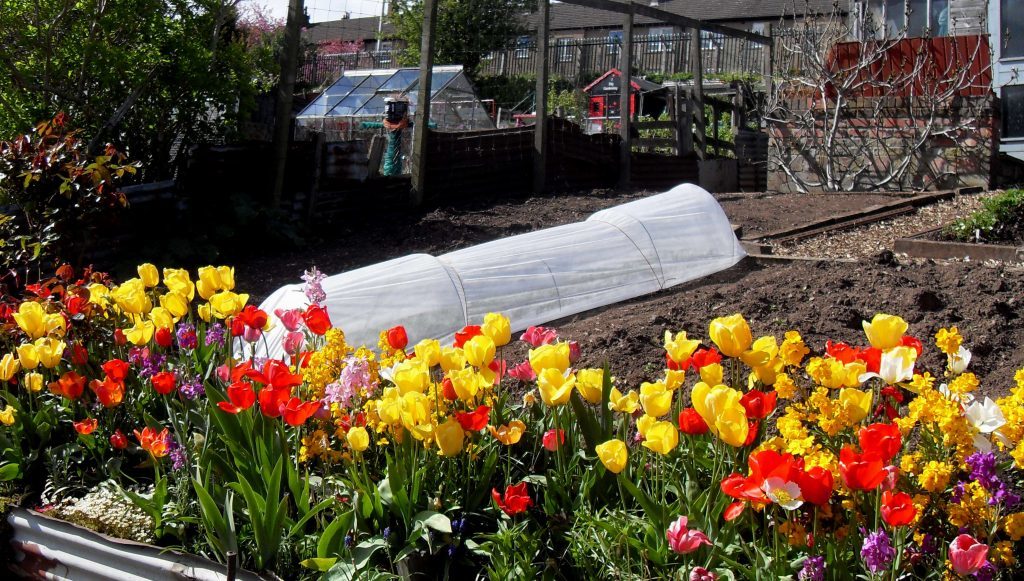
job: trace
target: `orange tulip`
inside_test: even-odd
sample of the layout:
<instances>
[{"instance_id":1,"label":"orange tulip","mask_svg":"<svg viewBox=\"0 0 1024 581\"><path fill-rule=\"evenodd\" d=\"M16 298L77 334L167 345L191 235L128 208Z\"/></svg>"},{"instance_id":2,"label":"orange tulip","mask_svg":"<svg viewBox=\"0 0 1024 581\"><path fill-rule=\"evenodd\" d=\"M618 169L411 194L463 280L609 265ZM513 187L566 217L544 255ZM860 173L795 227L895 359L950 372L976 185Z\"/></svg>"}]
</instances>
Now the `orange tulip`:
<instances>
[{"instance_id":1,"label":"orange tulip","mask_svg":"<svg viewBox=\"0 0 1024 581\"><path fill-rule=\"evenodd\" d=\"M102 382L98 380L91 380L90 387L104 407L109 408L115 407L121 404L124 398L125 392L125 387L123 383L118 381L113 380L107 376Z\"/></svg>"},{"instance_id":2,"label":"orange tulip","mask_svg":"<svg viewBox=\"0 0 1024 581\"><path fill-rule=\"evenodd\" d=\"M149 452L154 459L163 457L168 454L167 443L169 432L165 427L161 432L157 432L154 428L146 427L141 432L136 429L134 433L142 448Z\"/></svg>"}]
</instances>

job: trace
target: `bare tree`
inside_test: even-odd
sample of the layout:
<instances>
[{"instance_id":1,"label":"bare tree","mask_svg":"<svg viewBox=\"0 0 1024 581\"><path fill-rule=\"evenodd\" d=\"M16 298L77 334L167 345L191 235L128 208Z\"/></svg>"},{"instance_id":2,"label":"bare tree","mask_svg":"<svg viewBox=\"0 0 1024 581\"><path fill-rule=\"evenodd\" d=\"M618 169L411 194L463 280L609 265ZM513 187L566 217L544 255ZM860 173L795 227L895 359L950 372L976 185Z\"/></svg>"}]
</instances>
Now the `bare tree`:
<instances>
[{"instance_id":1,"label":"bare tree","mask_svg":"<svg viewBox=\"0 0 1024 581\"><path fill-rule=\"evenodd\" d=\"M829 11L815 13L809 1L793 8L794 17L783 21L783 31L776 36L776 70L764 102L762 114L772 135L769 148L769 171L783 171L792 189L802 192L925 188L942 182L955 172L942 158L942 151L971 149L969 137L978 126L977 108L963 107L965 95L984 95L990 88L988 44L980 37L951 37L935 43L926 29L924 36L911 38L906 26L896 29L886 25L886 14L871 14L861 2L851 1L849 12L836 3ZM904 4L903 22L910 22L909 2Z\"/></svg>"}]
</instances>

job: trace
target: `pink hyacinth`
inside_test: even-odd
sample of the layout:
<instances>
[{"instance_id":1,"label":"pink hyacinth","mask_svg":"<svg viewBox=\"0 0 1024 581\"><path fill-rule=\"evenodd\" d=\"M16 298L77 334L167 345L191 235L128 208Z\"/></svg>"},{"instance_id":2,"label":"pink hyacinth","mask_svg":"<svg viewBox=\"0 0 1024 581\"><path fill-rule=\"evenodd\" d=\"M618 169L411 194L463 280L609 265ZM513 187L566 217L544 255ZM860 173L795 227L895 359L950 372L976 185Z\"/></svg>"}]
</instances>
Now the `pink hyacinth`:
<instances>
[{"instance_id":1,"label":"pink hyacinth","mask_svg":"<svg viewBox=\"0 0 1024 581\"><path fill-rule=\"evenodd\" d=\"M553 329L537 326L529 326L519 339L526 342L535 348L543 345L552 343L556 341L558 337L557 332Z\"/></svg>"},{"instance_id":2,"label":"pink hyacinth","mask_svg":"<svg viewBox=\"0 0 1024 581\"><path fill-rule=\"evenodd\" d=\"M981 543L969 534L960 534L951 543L949 549L949 558L955 572L962 576L971 575L978 572L986 563L986 558L989 546Z\"/></svg>"},{"instance_id":3,"label":"pink hyacinth","mask_svg":"<svg viewBox=\"0 0 1024 581\"><path fill-rule=\"evenodd\" d=\"M687 524L688 520L686 516L681 516L666 530L666 535L670 548L675 552L681 554L686 554L694 552L702 545L710 545L712 544L706 534L695 529L688 529Z\"/></svg>"}]
</instances>

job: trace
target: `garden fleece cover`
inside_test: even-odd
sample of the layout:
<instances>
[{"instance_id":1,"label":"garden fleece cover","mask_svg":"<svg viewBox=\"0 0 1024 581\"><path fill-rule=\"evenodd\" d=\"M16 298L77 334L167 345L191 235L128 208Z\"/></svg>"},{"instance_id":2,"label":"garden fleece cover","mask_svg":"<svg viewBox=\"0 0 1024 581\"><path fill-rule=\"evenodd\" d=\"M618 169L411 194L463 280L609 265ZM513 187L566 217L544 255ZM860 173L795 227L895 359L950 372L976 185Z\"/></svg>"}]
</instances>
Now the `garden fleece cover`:
<instances>
[{"instance_id":1,"label":"garden fleece cover","mask_svg":"<svg viewBox=\"0 0 1024 581\"><path fill-rule=\"evenodd\" d=\"M334 326L344 330L348 344L376 347L379 331L398 324L404 325L411 344L425 338L438 338L443 344L452 342L455 332L468 324L480 324L487 312L499 312L510 318L513 331L641 296L729 268L746 256L720 206L709 193L695 185L683 184L667 192L597 212L584 221L505 238L438 256L415 254L328 277L321 283L327 297L324 304ZM270 313L277 309L304 309L308 303L301 283L279 288L263 302L260 308ZM282 356L281 340L286 329L279 324L266 333L267 356Z\"/></svg>"}]
</instances>

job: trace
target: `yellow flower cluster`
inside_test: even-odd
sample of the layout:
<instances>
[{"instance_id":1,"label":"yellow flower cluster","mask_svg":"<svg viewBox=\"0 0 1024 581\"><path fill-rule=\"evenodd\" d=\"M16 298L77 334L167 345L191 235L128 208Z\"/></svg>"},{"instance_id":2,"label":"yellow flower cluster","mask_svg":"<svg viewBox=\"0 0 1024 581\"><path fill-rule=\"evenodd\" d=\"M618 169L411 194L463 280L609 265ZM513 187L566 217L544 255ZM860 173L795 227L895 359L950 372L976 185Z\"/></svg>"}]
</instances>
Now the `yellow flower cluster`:
<instances>
[{"instance_id":1,"label":"yellow flower cluster","mask_svg":"<svg viewBox=\"0 0 1024 581\"><path fill-rule=\"evenodd\" d=\"M923 489L931 493L938 493L945 490L948 484L953 471L953 466L948 463L931 460L923 466L918 477L918 482Z\"/></svg>"},{"instance_id":2,"label":"yellow flower cluster","mask_svg":"<svg viewBox=\"0 0 1024 581\"><path fill-rule=\"evenodd\" d=\"M950 502L947 506L948 521L954 526L959 528L968 527L980 532L995 516L994 509L988 503L989 495L982 485L974 480L964 485L964 492L959 503Z\"/></svg>"},{"instance_id":3,"label":"yellow flower cluster","mask_svg":"<svg viewBox=\"0 0 1024 581\"><path fill-rule=\"evenodd\" d=\"M343 330L336 328L331 328L325 333L323 346L311 355L307 366L303 371L307 393L310 398L322 398L327 385L337 380L344 366L343 362L354 350L347 344ZM373 353L366 349L363 354L372 357Z\"/></svg>"}]
</instances>

